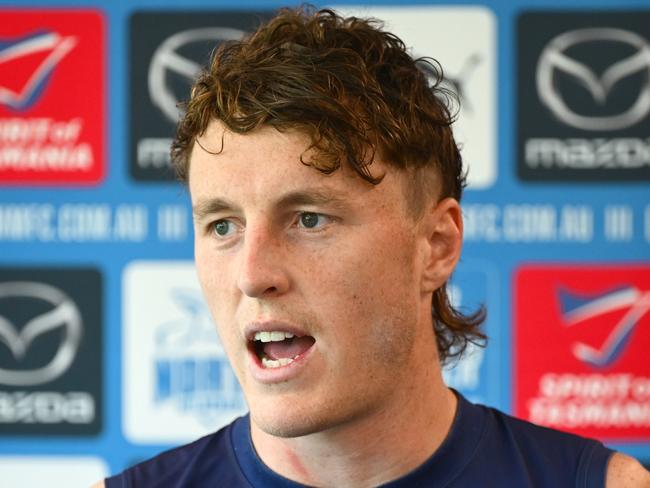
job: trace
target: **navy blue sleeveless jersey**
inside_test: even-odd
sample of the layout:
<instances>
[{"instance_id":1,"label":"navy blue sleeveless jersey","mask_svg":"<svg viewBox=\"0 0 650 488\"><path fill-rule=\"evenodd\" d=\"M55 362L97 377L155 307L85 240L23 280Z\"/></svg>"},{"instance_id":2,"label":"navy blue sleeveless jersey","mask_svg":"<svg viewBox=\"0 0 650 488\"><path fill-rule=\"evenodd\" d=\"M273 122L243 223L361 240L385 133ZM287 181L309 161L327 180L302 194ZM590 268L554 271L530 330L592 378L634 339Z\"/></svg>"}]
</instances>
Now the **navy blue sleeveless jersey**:
<instances>
[{"instance_id":1,"label":"navy blue sleeveless jersey","mask_svg":"<svg viewBox=\"0 0 650 488\"><path fill-rule=\"evenodd\" d=\"M513 418L493 408L472 404L458 394L459 401L455 419L447 437L438 450L421 466L402 478L385 484L383 488L444 487L566 487L595 488L604 486L607 462L613 452L596 441L541 427ZM264 465L254 450L250 436L249 416L238 419L223 429L189 444L163 453L106 480L106 488L142 487L147 488L216 488L298 488L303 486L280 476Z\"/></svg>"}]
</instances>

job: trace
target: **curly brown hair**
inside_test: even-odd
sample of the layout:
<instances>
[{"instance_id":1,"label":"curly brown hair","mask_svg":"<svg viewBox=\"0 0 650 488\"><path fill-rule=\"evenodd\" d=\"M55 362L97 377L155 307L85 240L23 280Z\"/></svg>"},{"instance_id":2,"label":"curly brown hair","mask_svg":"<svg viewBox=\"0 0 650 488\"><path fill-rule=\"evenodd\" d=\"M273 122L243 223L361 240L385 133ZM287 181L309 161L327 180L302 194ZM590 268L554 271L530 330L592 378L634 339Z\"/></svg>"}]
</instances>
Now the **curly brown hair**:
<instances>
[{"instance_id":1,"label":"curly brown hair","mask_svg":"<svg viewBox=\"0 0 650 488\"><path fill-rule=\"evenodd\" d=\"M329 175L347 163L362 179L377 185L381 179L372 176L368 169L377 153L386 163L408 173L407 200L414 215L421 215L426 197L438 192L440 199L450 197L460 200L465 183L461 157L452 133L454 94L442 86L442 70L435 60L428 58L412 59L400 38L383 30L380 22L372 19L344 18L327 9L316 11L311 7L283 9L275 17L242 40L223 43L214 52L208 67L195 82L172 148L172 160L179 180L187 182L192 147L214 118L235 133L246 133L262 126L271 126L281 131L298 130L308 134L312 143L301 158L301 162ZM442 362L460 356L469 342L481 345L487 339L479 328L485 317L484 308L466 316L451 305L445 284L433 293L432 306L438 350Z\"/></svg>"}]
</instances>

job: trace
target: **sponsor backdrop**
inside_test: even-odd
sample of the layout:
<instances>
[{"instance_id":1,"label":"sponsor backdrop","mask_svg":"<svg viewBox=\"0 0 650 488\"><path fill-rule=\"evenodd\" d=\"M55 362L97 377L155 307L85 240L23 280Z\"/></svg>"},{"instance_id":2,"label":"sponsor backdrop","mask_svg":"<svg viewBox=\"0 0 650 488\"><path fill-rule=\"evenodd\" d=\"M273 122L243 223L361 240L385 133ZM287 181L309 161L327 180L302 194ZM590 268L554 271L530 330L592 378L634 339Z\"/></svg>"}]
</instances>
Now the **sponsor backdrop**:
<instances>
[{"instance_id":1,"label":"sponsor backdrop","mask_svg":"<svg viewBox=\"0 0 650 488\"><path fill-rule=\"evenodd\" d=\"M3 486L82 486L160 451L215 430L246 410L244 399L226 359L198 287L192 262L192 226L187 192L172 180L168 150L179 113L177 102L186 98L191 81L217 43L240 37L282 4L273 2L191 0L182 4L169 0L20 2L22 6L0 0L0 468ZM447 381L475 401L488 403L525 419L594 437L650 463L650 207L650 6L640 1L593 0L569 11L561 1L496 1L406 5L387 2L336 4L343 12L379 17L419 55L438 58L463 105L454 127L470 170L465 202L465 251L451 287L454 302L468 311L482 302L488 309L489 348L471 350L459 364L445 372Z\"/></svg>"}]
</instances>

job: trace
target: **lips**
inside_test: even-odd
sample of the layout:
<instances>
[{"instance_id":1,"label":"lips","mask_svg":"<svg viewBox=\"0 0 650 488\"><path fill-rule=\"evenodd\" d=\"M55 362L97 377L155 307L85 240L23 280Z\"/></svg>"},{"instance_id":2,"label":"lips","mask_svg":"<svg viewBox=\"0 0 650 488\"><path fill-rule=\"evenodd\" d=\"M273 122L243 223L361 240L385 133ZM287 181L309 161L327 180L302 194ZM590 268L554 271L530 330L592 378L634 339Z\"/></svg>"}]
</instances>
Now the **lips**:
<instances>
[{"instance_id":1,"label":"lips","mask_svg":"<svg viewBox=\"0 0 650 488\"><path fill-rule=\"evenodd\" d=\"M263 324L265 326L251 327L247 334L250 352L254 355L256 364L263 369L280 369L288 366L304 357L315 343L315 338L291 327L281 326L277 324Z\"/></svg>"}]
</instances>

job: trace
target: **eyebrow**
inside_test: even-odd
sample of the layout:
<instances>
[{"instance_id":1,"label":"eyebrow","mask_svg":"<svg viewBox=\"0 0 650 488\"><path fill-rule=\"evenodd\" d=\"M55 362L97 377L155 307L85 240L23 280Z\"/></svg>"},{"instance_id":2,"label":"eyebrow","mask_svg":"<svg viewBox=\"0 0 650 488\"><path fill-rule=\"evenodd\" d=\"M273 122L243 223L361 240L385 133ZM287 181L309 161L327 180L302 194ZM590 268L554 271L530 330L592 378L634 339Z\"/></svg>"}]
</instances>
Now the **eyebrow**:
<instances>
[{"instance_id":1,"label":"eyebrow","mask_svg":"<svg viewBox=\"0 0 650 488\"><path fill-rule=\"evenodd\" d=\"M334 192L320 189L307 189L290 192L284 195L274 203L274 207L282 209L299 206L309 206L326 205L333 208L341 210L349 208L350 204L346 200ZM234 203L223 198L200 199L193 207L193 212L195 219L199 220L203 219L209 215L225 211L240 210L240 207Z\"/></svg>"},{"instance_id":2,"label":"eyebrow","mask_svg":"<svg viewBox=\"0 0 650 488\"><path fill-rule=\"evenodd\" d=\"M281 208L305 205L325 205L341 209L346 208L350 205L343 197L336 194L335 192L321 189L308 189L291 192L282 196L279 200L276 205Z\"/></svg>"},{"instance_id":3,"label":"eyebrow","mask_svg":"<svg viewBox=\"0 0 650 488\"><path fill-rule=\"evenodd\" d=\"M193 215L196 220L202 220L207 216L215 213L238 208L235 204L226 199L218 198L212 198L208 199L200 199L193 207Z\"/></svg>"}]
</instances>

